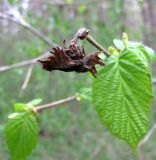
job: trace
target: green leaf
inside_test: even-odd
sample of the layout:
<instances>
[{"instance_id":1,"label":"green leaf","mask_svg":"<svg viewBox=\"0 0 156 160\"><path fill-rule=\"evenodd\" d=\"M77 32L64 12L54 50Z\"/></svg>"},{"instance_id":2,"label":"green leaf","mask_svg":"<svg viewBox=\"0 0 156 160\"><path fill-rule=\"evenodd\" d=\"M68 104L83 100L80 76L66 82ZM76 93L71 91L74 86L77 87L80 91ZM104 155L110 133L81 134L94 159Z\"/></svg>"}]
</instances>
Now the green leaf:
<instances>
[{"instance_id":1,"label":"green leaf","mask_svg":"<svg viewBox=\"0 0 156 160\"><path fill-rule=\"evenodd\" d=\"M19 160L27 158L25 157L31 154L32 150L36 147L38 136L38 126L36 118L33 114L24 112L26 113L21 113L17 114L10 119L5 128L5 138L9 149L12 156L13 160Z\"/></svg>"},{"instance_id":2,"label":"green leaf","mask_svg":"<svg viewBox=\"0 0 156 160\"><path fill-rule=\"evenodd\" d=\"M125 47L122 41L118 39L114 39L113 42L116 48L122 51ZM136 47L142 43L136 42L128 41L128 46L131 47Z\"/></svg>"},{"instance_id":3,"label":"green leaf","mask_svg":"<svg viewBox=\"0 0 156 160\"><path fill-rule=\"evenodd\" d=\"M128 41L128 46L134 48L139 49L141 53L140 55L147 59L147 62L151 63L152 62L155 60L156 60L156 54L153 49L149 48L150 47L145 46L140 42L141 43L137 42ZM125 46L124 46L122 41L117 39L114 39L113 42L116 48L122 51L123 49L124 51Z\"/></svg>"},{"instance_id":4,"label":"green leaf","mask_svg":"<svg viewBox=\"0 0 156 160\"><path fill-rule=\"evenodd\" d=\"M148 47L143 45L139 45L138 48L142 53L142 55L146 58L149 63L154 61L155 59L156 61L156 54L153 49L152 49Z\"/></svg>"},{"instance_id":5,"label":"green leaf","mask_svg":"<svg viewBox=\"0 0 156 160\"><path fill-rule=\"evenodd\" d=\"M78 96L79 100L83 100L90 101L90 103L92 99L91 98L91 92L92 94L91 88L81 88L79 92L78 93L79 98Z\"/></svg>"},{"instance_id":6,"label":"green leaf","mask_svg":"<svg viewBox=\"0 0 156 160\"><path fill-rule=\"evenodd\" d=\"M21 114L19 113L15 112L11 114L7 117L10 119L13 119L17 116Z\"/></svg>"},{"instance_id":7,"label":"green leaf","mask_svg":"<svg viewBox=\"0 0 156 160\"><path fill-rule=\"evenodd\" d=\"M35 106L41 103L42 101L42 99L35 99L27 103L29 105Z\"/></svg>"},{"instance_id":8,"label":"green leaf","mask_svg":"<svg viewBox=\"0 0 156 160\"><path fill-rule=\"evenodd\" d=\"M25 111L27 108L27 104L21 103L18 103L14 104L14 109L17 111Z\"/></svg>"},{"instance_id":9,"label":"green leaf","mask_svg":"<svg viewBox=\"0 0 156 160\"><path fill-rule=\"evenodd\" d=\"M122 51L125 47L122 41L123 40L114 39L113 42L116 48Z\"/></svg>"},{"instance_id":10,"label":"green leaf","mask_svg":"<svg viewBox=\"0 0 156 160\"><path fill-rule=\"evenodd\" d=\"M111 133L124 140L132 147L134 152L136 151L137 145L139 141L143 138L147 131L148 127L148 121L149 109L153 97L152 84L150 72L149 67L140 56L136 52L138 51L134 48L130 47L122 51L122 52L118 58L114 59L111 56L108 64L100 69L97 75L97 79L93 78L92 93L93 102L101 120L105 126L109 129Z\"/></svg>"}]
</instances>

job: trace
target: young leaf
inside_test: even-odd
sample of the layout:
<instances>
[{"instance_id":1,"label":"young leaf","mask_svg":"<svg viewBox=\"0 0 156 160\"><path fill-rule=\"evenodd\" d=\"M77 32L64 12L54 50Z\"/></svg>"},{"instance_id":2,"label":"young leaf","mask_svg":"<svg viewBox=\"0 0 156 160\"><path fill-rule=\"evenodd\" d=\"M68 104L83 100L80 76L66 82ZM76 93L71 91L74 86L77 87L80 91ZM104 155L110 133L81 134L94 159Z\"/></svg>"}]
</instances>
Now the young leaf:
<instances>
[{"instance_id":1,"label":"young leaf","mask_svg":"<svg viewBox=\"0 0 156 160\"><path fill-rule=\"evenodd\" d=\"M150 47L145 46L140 42L141 43L136 42L128 41L128 46L134 48L135 48L139 50L140 50L141 54L139 54L148 60L146 61L150 63L153 62L155 59L156 61L156 54L153 49L149 48ZM122 49L123 51L125 47L122 41L117 39L114 39L113 42L116 48L122 51Z\"/></svg>"},{"instance_id":2,"label":"young leaf","mask_svg":"<svg viewBox=\"0 0 156 160\"><path fill-rule=\"evenodd\" d=\"M78 95L79 97L78 96L79 100L83 100L90 101L90 103L92 99L91 98L91 92L92 94L91 88L81 88L79 91Z\"/></svg>"},{"instance_id":3,"label":"young leaf","mask_svg":"<svg viewBox=\"0 0 156 160\"><path fill-rule=\"evenodd\" d=\"M150 107L153 95L152 88L152 84L150 72L148 65L143 60L136 52L135 48L130 47L130 48L123 50L119 57L113 60L111 59L106 67L100 69L97 75L98 79L94 78L93 83L92 89L93 91L92 95L93 99L93 102L101 120L103 123L110 131L113 134L129 143L135 152L138 143L144 136L147 132L148 124L149 106Z\"/></svg>"},{"instance_id":4,"label":"young leaf","mask_svg":"<svg viewBox=\"0 0 156 160\"><path fill-rule=\"evenodd\" d=\"M14 104L14 109L17 111L25 111L27 108L27 104L23 103L18 103Z\"/></svg>"},{"instance_id":5,"label":"young leaf","mask_svg":"<svg viewBox=\"0 0 156 160\"><path fill-rule=\"evenodd\" d=\"M153 49L150 48L146 46L140 44L140 45L137 46L137 50L138 48L142 53L142 55L147 59L147 63L148 61L149 63L154 61L155 59L156 61L156 54Z\"/></svg>"},{"instance_id":6,"label":"young leaf","mask_svg":"<svg viewBox=\"0 0 156 160\"><path fill-rule=\"evenodd\" d=\"M41 103L42 101L42 99L35 99L27 103L29 105L35 106Z\"/></svg>"},{"instance_id":7,"label":"young leaf","mask_svg":"<svg viewBox=\"0 0 156 160\"><path fill-rule=\"evenodd\" d=\"M20 113L15 112L11 114L7 117L10 119L13 119L17 116L21 114L22 113Z\"/></svg>"},{"instance_id":8,"label":"young leaf","mask_svg":"<svg viewBox=\"0 0 156 160\"><path fill-rule=\"evenodd\" d=\"M116 48L122 51L125 47L122 41L118 39L114 39L113 42ZM142 43L136 42L128 41L128 46L131 47L136 47Z\"/></svg>"},{"instance_id":9,"label":"young leaf","mask_svg":"<svg viewBox=\"0 0 156 160\"><path fill-rule=\"evenodd\" d=\"M35 147L37 143L38 135L38 126L35 115L31 114L33 113L28 113L24 112L26 113L21 113L17 114L10 119L5 128L5 138L9 149L12 156L13 160L17 160L24 159L30 154Z\"/></svg>"}]
</instances>

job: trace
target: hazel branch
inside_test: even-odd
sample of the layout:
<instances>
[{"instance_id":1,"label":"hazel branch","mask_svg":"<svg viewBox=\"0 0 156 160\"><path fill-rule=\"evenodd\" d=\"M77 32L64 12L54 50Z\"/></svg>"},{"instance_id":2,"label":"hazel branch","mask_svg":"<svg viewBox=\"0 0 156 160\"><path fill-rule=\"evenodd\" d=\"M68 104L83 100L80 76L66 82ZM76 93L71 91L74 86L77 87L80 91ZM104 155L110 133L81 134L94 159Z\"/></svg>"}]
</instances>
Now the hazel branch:
<instances>
[{"instance_id":1,"label":"hazel branch","mask_svg":"<svg viewBox=\"0 0 156 160\"><path fill-rule=\"evenodd\" d=\"M144 153L142 151L143 147L149 140L155 131L156 129L156 124L154 124L147 134L145 136L140 142L138 146L138 160L142 160L143 158L141 157L143 157L142 153Z\"/></svg>"},{"instance_id":2,"label":"hazel branch","mask_svg":"<svg viewBox=\"0 0 156 160\"><path fill-rule=\"evenodd\" d=\"M89 43L90 43L100 51L103 52L108 58L109 55L105 48L104 48L96 41L90 36L88 35L86 39Z\"/></svg>"},{"instance_id":3,"label":"hazel branch","mask_svg":"<svg viewBox=\"0 0 156 160\"><path fill-rule=\"evenodd\" d=\"M0 72L3 72L14 68L18 68L21 67L35 63L37 61L34 59L29 59L31 60L26 60L21 62L10 65L0 66Z\"/></svg>"},{"instance_id":4,"label":"hazel branch","mask_svg":"<svg viewBox=\"0 0 156 160\"><path fill-rule=\"evenodd\" d=\"M156 78L153 79L153 84L155 84L156 86Z\"/></svg>"},{"instance_id":5,"label":"hazel branch","mask_svg":"<svg viewBox=\"0 0 156 160\"><path fill-rule=\"evenodd\" d=\"M140 147L141 147L149 140L156 129L156 125L155 123L146 135L143 140L140 141L139 146Z\"/></svg>"},{"instance_id":6,"label":"hazel branch","mask_svg":"<svg viewBox=\"0 0 156 160\"><path fill-rule=\"evenodd\" d=\"M68 103L72 101L76 100L76 95L63 99L50 103L44 105L38 106L34 108L35 112L38 112L48 108L50 108L60 105Z\"/></svg>"},{"instance_id":7,"label":"hazel branch","mask_svg":"<svg viewBox=\"0 0 156 160\"><path fill-rule=\"evenodd\" d=\"M29 68L28 69L26 76L21 88L19 95L19 97L23 96L24 92L26 89L31 78L33 69L34 68L34 64L31 64Z\"/></svg>"},{"instance_id":8,"label":"hazel branch","mask_svg":"<svg viewBox=\"0 0 156 160\"><path fill-rule=\"evenodd\" d=\"M3 72L14 68L18 68L33 64L37 62L37 60L44 58L50 54L46 52L45 54L44 52L44 54L33 59L26 60L21 62L10 65L0 66L0 72Z\"/></svg>"},{"instance_id":9,"label":"hazel branch","mask_svg":"<svg viewBox=\"0 0 156 160\"><path fill-rule=\"evenodd\" d=\"M108 58L109 54L106 49L99 44L94 38L89 35L89 31L90 32L88 29L84 28L80 28L77 32L74 37L71 41L71 43L74 42L78 43L76 42L80 39L81 40L85 40L85 39L96 48L100 51L104 53Z\"/></svg>"},{"instance_id":10,"label":"hazel branch","mask_svg":"<svg viewBox=\"0 0 156 160\"><path fill-rule=\"evenodd\" d=\"M3 14L5 13L0 12L0 19L5 19L9 21L13 22L20 25L21 26L25 28L31 32L35 35L37 36L49 45L53 47L57 46L56 45L56 44L43 34L35 28L25 21L22 17L18 18L14 16L10 16L7 14Z\"/></svg>"}]
</instances>

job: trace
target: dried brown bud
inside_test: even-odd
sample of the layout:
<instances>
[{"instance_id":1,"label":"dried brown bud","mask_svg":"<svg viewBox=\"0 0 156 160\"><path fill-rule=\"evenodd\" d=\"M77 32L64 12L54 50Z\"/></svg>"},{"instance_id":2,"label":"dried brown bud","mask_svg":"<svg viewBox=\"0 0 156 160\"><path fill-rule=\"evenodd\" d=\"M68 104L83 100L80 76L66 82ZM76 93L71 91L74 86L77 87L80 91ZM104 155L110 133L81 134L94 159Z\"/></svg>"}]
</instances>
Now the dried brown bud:
<instances>
[{"instance_id":1,"label":"dried brown bud","mask_svg":"<svg viewBox=\"0 0 156 160\"><path fill-rule=\"evenodd\" d=\"M78 38L82 40L86 39L90 31L88 29L84 28L80 28L78 31Z\"/></svg>"},{"instance_id":2,"label":"dried brown bud","mask_svg":"<svg viewBox=\"0 0 156 160\"><path fill-rule=\"evenodd\" d=\"M47 59L38 61L42 64L43 68L44 69L48 71L57 70L68 72L72 71L79 72L85 72L89 71L90 72L95 76L95 75L97 72L95 66L97 64L102 65L100 66L104 65L104 64L100 58L98 56L99 52L96 53L92 55L86 55L83 47L81 47L74 43L69 45L68 47L65 46L65 42L64 45L62 48L57 47L53 48L52 49L51 54Z\"/></svg>"}]
</instances>

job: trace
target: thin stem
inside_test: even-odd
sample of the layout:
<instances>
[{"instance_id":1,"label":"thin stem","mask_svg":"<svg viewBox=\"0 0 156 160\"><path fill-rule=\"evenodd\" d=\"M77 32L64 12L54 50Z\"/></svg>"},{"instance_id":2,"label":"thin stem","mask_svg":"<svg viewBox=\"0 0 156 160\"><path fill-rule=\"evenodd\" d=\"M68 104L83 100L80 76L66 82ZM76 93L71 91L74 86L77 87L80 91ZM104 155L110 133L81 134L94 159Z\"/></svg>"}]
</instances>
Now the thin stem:
<instances>
[{"instance_id":1,"label":"thin stem","mask_svg":"<svg viewBox=\"0 0 156 160\"><path fill-rule=\"evenodd\" d=\"M50 103L43 105L35 107L35 111L38 112L48 108L50 108L60 105L70 102L74 100L76 100L76 96L73 96L63 99Z\"/></svg>"},{"instance_id":2,"label":"thin stem","mask_svg":"<svg viewBox=\"0 0 156 160\"><path fill-rule=\"evenodd\" d=\"M35 35L37 36L49 45L53 47L55 47L58 45L52 41L47 37L43 34L28 23L23 19L22 18L18 19L15 17L9 16L6 14L4 14L0 12L0 18L2 19L6 19L20 25L25 28L31 32Z\"/></svg>"},{"instance_id":3,"label":"thin stem","mask_svg":"<svg viewBox=\"0 0 156 160\"><path fill-rule=\"evenodd\" d=\"M108 58L109 54L106 49L99 44L94 38L89 35L89 30L88 29L83 27L84 28L80 28L77 32L74 37L70 42L71 43L75 42L76 44L79 39L81 40L85 40L85 39L96 48L100 51L104 53Z\"/></svg>"},{"instance_id":4,"label":"thin stem","mask_svg":"<svg viewBox=\"0 0 156 160\"><path fill-rule=\"evenodd\" d=\"M26 60L21 62L10 65L0 66L0 72L2 72L15 68L17 68L21 67L35 63L36 63L36 60L34 59L29 59L31 60Z\"/></svg>"},{"instance_id":5,"label":"thin stem","mask_svg":"<svg viewBox=\"0 0 156 160\"><path fill-rule=\"evenodd\" d=\"M100 51L102 51L108 58L109 55L105 48L103 47L95 40L89 35L88 35L86 39L86 40L90 43Z\"/></svg>"},{"instance_id":6,"label":"thin stem","mask_svg":"<svg viewBox=\"0 0 156 160\"><path fill-rule=\"evenodd\" d=\"M141 140L140 144L139 142L139 147L141 147L149 140L156 129L156 125L155 123L146 135L143 140Z\"/></svg>"},{"instance_id":7,"label":"thin stem","mask_svg":"<svg viewBox=\"0 0 156 160\"><path fill-rule=\"evenodd\" d=\"M156 78L153 79L153 84L155 84L156 86Z\"/></svg>"},{"instance_id":8,"label":"thin stem","mask_svg":"<svg viewBox=\"0 0 156 160\"><path fill-rule=\"evenodd\" d=\"M22 18L18 19L15 17L9 16L6 14L4 14L0 12L0 18L2 19L6 19L10 21L20 25L25 28L31 32L35 35L37 36L45 42L51 46L54 47L59 46L56 44L47 37L44 35L39 31L32 26L23 19ZM1 66L0 67L0 72L2 72L15 68L22 67L28 65L34 64L36 63L38 59L43 58L48 55L47 54L47 53L42 54L44 55L38 56L38 57L33 59L27 60L17 63L11 65Z\"/></svg>"},{"instance_id":9,"label":"thin stem","mask_svg":"<svg viewBox=\"0 0 156 160\"><path fill-rule=\"evenodd\" d=\"M141 140L138 146L138 160L142 160L143 159L142 156L143 158L142 152L143 154L142 149L144 148L142 148L149 140L155 131L156 129L156 125L155 123L149 131L144 138L144 139Z\"/></svg>"},{"instance_id":10,"label":"thin stem","mask_svg":"<svg viewBox=\"0 0 156 160\"><path fill-rule=\"evenodd\" d=\"M23 94L27 87L32 75L32 72L34 68L34 64L31 64L29 68L28 69L24 82L23 82L19 96L19 97L23 96Z\"/></svg>"},{"instance_id":11,"label":"thin stem","mask_svg":"<svg viewBox=\"0 0 156 160\"><path fill-rule=\"evenodd\" d=\"M37 60L44 58L50 54L47 52L45 53L44 54L37 57L33 59L27 60L17 63L10 65L0 66L0 72L2 72L15 68L23 67L29 65L33 64L37 62Z\"/></svg>"},{"instance_id":12,"label":"thin stem","mask_svg":"<svg viewBox=\"0 0 156 160\"><path fill-rule=\"evenodd\" d=\"M29 30L34 34L40 38L41 39L52 47L54 47L59 46L57 44L53 42L47 37L39 31L30 25L24 25L26 26L22 26Z\"/></svg>"}]
</instances>

